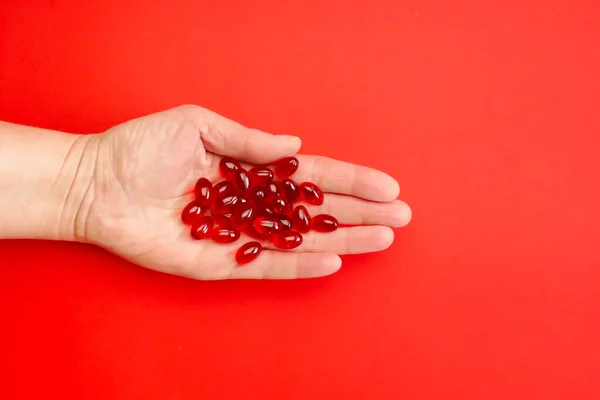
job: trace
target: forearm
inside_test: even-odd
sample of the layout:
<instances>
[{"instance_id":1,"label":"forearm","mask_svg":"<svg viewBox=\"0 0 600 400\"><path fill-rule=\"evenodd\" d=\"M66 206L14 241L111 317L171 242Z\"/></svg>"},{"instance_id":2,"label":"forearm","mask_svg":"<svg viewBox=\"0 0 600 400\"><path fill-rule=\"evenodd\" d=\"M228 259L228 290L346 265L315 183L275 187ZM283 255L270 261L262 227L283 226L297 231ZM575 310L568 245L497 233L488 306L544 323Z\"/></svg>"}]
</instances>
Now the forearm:
<instances>
[{"instance_id":1,"label":"forearm","mask_svg":"<svg viewBox=\"0 0 600 400\"><path fill-rule=\"evenodd\" d=\"M72 135L54 131L0 122L0 239L15 238L62 240L79 240L76 224L82 200L89 187L93 170L93 157L90 153L89 149L92 136Z\"/></svg>"}]
</instances>

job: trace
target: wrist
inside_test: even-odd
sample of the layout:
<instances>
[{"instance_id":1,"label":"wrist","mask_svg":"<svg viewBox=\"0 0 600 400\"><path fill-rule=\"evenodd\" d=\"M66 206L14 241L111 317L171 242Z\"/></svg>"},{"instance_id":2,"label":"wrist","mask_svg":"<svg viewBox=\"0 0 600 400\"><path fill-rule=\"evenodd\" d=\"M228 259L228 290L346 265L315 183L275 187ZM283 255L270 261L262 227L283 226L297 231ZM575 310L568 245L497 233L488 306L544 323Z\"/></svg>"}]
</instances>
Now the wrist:
<instances>
[{"instance_id":1,"label":"wrist","mask_svg":"<svg viewBox=\"0 0 600 400\"><path fill-rule=\"evenodd\" d=\"M60 213L55 213L55 218L57 224L56 239L68 241L87 242L87 221L89 206L94 194L94 177L97 157L98 139L99 135L94 134L90 135L68 135L74 137L69 149L64 158L63 166L55 179L53 198L48 203L49 207L56 210L60 210Z\"/></svg>"},{"instance_id":2,"label":"wrist","mask_svg":"<svg viewBox=\"0 0 600 400\"><path fill-rule=\"evenodd\" d=\"M0 123L0 206L0 238L48 239L53 240L83 240L77 229L78 214L84 198L90 187L94 170L95 151L93 149L96 135L74 135L48 130L4 123Z\"/></svg>"}]
</instances>

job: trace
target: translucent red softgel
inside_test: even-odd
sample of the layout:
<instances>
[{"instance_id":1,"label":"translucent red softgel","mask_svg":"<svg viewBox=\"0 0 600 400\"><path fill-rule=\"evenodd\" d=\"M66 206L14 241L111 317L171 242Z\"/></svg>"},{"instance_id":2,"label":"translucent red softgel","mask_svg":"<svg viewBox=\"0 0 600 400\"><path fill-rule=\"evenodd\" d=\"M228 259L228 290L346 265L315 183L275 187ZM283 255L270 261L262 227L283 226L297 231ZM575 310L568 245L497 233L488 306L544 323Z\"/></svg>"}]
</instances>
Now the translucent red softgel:
<instances>
[{"instance_id":1,"label":"translucent red softgel","mask_svg":"<svg viewBox=\"0 0 600 400\"><path fill-rule=\"evenodd\" d=\"M256 241L252 241L244 244L237 250L235 258L236 258L236 262L240 265L246 264L256 259L262 250L262 244Z\"/></svg>"},{"instance_id":2,"label":"translucent red softgel","mask_svg":"<svg viewBox=\"0 0 600 400\"><path fill-rule=\"evenodd\" d=\"M233 186L230 182L226 181L222 181L214 185L213 190L213 195L212 193L213 202L216 198L230 194L234 194L234 190Z\"/></svg>"},{"instance_id":3,"label":"translucent red softgel","mask_svg":"<svg viewBox=\"0 0 600 400\"><path fill-rule=\"evenodd\" d=\"M212 200L212 184L208 179L204 178L200 178L197 182L194 189L195 197L198 202L202 207L209 208L211 204Z\"/></svg>"},{"instance_id":4,"label":"translucent red softgel","mask_svg":"<svg viewBox=\"0 0 600 400\"><path fill-rule=\"evenodd\" d=\"M303 243L303 239L302 235L298 232L291 230L278 233L272 237L272 242L277 249L288 250L295 248L299 246Z\"/></svg>"},{"instance_id":5,"label":"translucent red softgel","mask_svg":"<svg viewBox=\"0 0 600 400\"><path fill-rule=\"evenodd\" d=\"M267 194L266 199L269 200L275 199L280 197L283 196L283 192L281 186L279 182L270 182L266 187L266 192Z\"/></svg>"},{"instance_id":6,"label":"translucent red softgel","mask_svg":"<svg viewBox=\"0 0 600 400\"><path fill-rule=\"evenodd\" d=\"M280 214L286 214L292 211L293 206L292 205L286 198L277 198L271 202L271 204L276 212Z\"/></svg>"},{"instance_id":7,"label":"translucent red softgel","mask_svg":"<svg viewBox=\"0 0 600 400\"><path fill-rule=\"evenodd\" d=\"M227 157L223 157L219 164L220 173L226 180L231 181L235 178L235 172L242 168L239 162L231 158Z\"/></svg>"},{"instance_id":8,"label":"translucent red softgel","mask_svg":"<svg viewBox=\"0 0 600 400\"><path fill-rule=\"evenodd\" d=\"M300 185L300 195L301 199L307 203L314 205L322 205L324 200L324 196L322 190L318 186L313 183L309 182L305 182Z\"/></svg>"},{"instance_id":9,"label":"translucent red softgel","mask_svg":"<svg viewBox=\"0 0 600 400\"><path fill-rule=\"evenodd\" d=\"M263 216L271 216L275 214L274 208L269 205L262 205L262 206L259 210L259 214Z\"/></svg>"},{"instance_id":10,"label":"translucent red softgel","mask_svg":"<svg viewBox=\"0 0 600 400\"><path fill-rule=\"evenodd\" d=\"M257 218L253 223L253 227L259 234L266 235L271 235L279 232L283 230L283 225L280 220L277 216L263 216Z\"/></svg>"},{"instance_id":11,"label":"translucent red softgel","mask_svg":"<svg viewBox=\"0 0 600 400\"><path fill-rule=\"evenodd\" d=\"M302 233L307 233L310 229L311 218L309 213L307 209L302 205L297 205L292 214L292 226L298 231Z\"/></svg>"},{"instance_id":12,"label":"translucent red softgel","mask_svg":"<svg viewBox=\"0 0 600 400\"><path fill-rule=\"evenodd\" d=\"M243 232L247 235L253 238L258 240L267 241L270 239L270 235L264 234L262 234L257 231L256 230L253 225L249 225L249 226L245 228Z\"/></svg>"},{"instance_id":13,"label":"translucent red softgel","mask_svg":"<svg viewBox=\"0 0 600 400\"><path fill-rule=\"evenodd\" d=\"M214 225L213 217L209 216L203 216L195 222L192 226L191 231L191 235L193 238L198 240L207 238L211 235Z\"/></svg>"},{"instance_id":14,"label":"translucent red softgel","mask_svg":"<svg viewBox=\"0 0 600 400\"><path fill-rule=\"evenodd\" d=\"M323 213L311 218L306 206L294 204L300 201L316 206L323 205L324 194L318 186L310 182L297 183L289 177L297 171L300 162L294 157L287 157L274 163L273 169L265 166L255 166L246 171L238 161L228 157L223 157L219 164L220 173L224 180L212 183L204 177L199 178L194 188L194 200L187 204L180 215L184 224L191 225L190 234L196 240L209 238L218 243L232 243L239 239L242 234L256 239L241 246L235 254L236 262L241 265L256 259L263 249L261 242L271 242L278 250L289 250L300 246L304 240L302 234L313 230L319 232L330 232L336 230L339 224L335 217Z\"/></svg>"},{"instance_id":15,"label":"translucent red softgel","mask_svg":"<svg viewBox=\"0 0 600 400\"><path fill-rule=\"evenodd\" d=\"M238 229L241 229L252 224L257 213L257 206L252 202L247 202L245 203L239 204L233 213L231 219L233 226Z\"/></svg>"},{"instance_id":16,"label":"translucent red softgel","mask_svg":"<svg viewBox=\"0 0 600 400\"><path fill-rule=\"evenodd\" d=\"M299 161L294 157L287 157L277 161L275 164L275 174L278 178L283 179L288 177L294 174L297 170L299 165Z\"/></svg>"},{"instance_id":17,"label":"translucent red softgel","mask_svg":"<svg viewBox=\"0 0 600 400\"><path fill-rule=\"evenodd\" d=\"M234 172L234 186L238 193L245 194L248 189L249 189L250 185L250 179L247 174L247 172L242 168L240 168Z\"/></svg>"},{"instance_id":18,"label":"translucent red softgel","mask_svg":"<svg viewBox=\"0 0 600 400\"><path fill-rule=\"evenodd\" d=\"M316 231L322 233L335 231L339 225L338 220L334 217L330 215L326 214L319 214L321 215L314 216L311 221L311 228Z\"/></svg>"},{"instance_id":19,"label":"translucent red softgel","mask_svg":"<svg viewBox=\"0 0 600 400\"><path fill-rule=\"evenodd\" d=\"M281 224L282 224L282 230L288 230L292 229L292 221L288 216L284 215L277 215Z\"/></svg>"},{"instance_id":20,"label":"translucent red softgel","mask_svg":"<svg viewBox=\"0 0 600 400\"><path fill-rule=\"evenodd\" d=\"M259 186L265 186L271 182L274 178L274 174L272 170L266 167L261 166L257 166L249 170L247 174L250 179L250 183L251 187Z\"/></svg>"},{"instance_id":21,"label":"translucent red softgel","mask_svg":"<svg viewBox=\"0 0 600 400\"><path fill-rule=\"evenodd\" d=\"M222 227L218 227L212 231L211 238L214 241L220 243L231 243L237 240L240 236L240 232L234 228Z\"/></svg>"},{"instance_id":22,"label":"translucent red softgel","mask_svg":"<svg viewBox=\"0 0 600 400\"><path fill-rule=\"evenodd\" d=\"M200 218L202 217L205 211L198 202L195 200L185 206L182 212L181 217L182 221L187 225L191 225Z\"/></svg>"},{"instance_id":23,"label":"translucent red softgel","mask_svg":"<svg viewBox=\"0 0 600 400\"><path fill-rule=\"evenodd\" d=\"M225 214L232 213L236 207L239 202L240 204L240 196L233 194L227 194L221 196L217 198L213 204L211 211L216 214L221 214L221 215Z\"/></svg>"},{"instance_id":24,"label":"translucent red softgel","mask_svg":"<svg viewBox=\"0 0 600 400\"><path fill-rule=\"evenodd\" d=\"M233 227L232 216L231 212L227 214L222 214L224 215L218 214L214 214L212 215L215 224L221 227Z\"/></svg>"},{"instance_id":25,"label":"translucent red softgel","mask_svg":"<svg viewBox=\"0 0 600 400\"><path fill-rule=\"evenodd\" d=\"M300 193L300 189L297 183L290 179L286 177L281 183L281 189L286 199L291 203L292 203L298 200Z\"/></svg>"},{"instance_id":26,"label":"translucent red softgel","mask_svg":"<svg viewBox=\"0 0 600 400\"><path fill-rule=\"evenodd\" d=\"M247 196L248 200L251 200L258 204L260 204L264 202L267 196L267 192L264 186L255 186L250 189L250 191Z\"/></svg>"}]
</instances>

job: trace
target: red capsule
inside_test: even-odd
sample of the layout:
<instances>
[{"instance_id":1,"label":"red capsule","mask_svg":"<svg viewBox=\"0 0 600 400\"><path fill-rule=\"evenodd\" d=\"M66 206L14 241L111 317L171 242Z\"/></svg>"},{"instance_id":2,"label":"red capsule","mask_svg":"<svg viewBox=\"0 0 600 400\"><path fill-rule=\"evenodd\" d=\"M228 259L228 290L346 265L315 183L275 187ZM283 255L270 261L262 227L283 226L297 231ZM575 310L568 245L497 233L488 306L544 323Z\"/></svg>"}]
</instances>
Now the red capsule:
<instances>
[{"instance_id":1,"label":"red capsule","mask_svg":"<svg viewBox=\"0 0 600 400\"><path fill-rule=\"evenodd\" d=\"M271 203L275 211L276 212L282 214L286 214L292 211L292 205L287 199L283 198L277 198Z\"/></svg>"},{"instance_id":2,"label":"red capsule","mask_svg":"<svg viewBox=\"0 0 600 400\"><path fill-rule=\"evenodd\" d=\"M200 178L197 182L194 189L195 197L199 204L204 207L210 207L212 199L212 184L208 179L204 178Z\"/></svg>"},{"instance_id":3,"label":"red capsule","mask_svg":"<svg viewBox=\"0 0 600 400\"><path fill-rule=\"evenodd\" d=\"M213 190L213 196L212 194L213 201L220 197L230 194L234 194L235 191L232 184L230 182L226 181L222 181L214 185Z\"/></svg>"},{"instance_id":4,"label":"red capsule","mask_svg":"<svg viewBox=\"0 0 600 400\"><path fill-rule=\"evenodd\" d=\"M216 225L223 227L229 227L229 228L233 227L232 216L231 212L223 215L217 214L213 214L213 218Z\"/></svg>"},{"instance_id":5,"label":"red capsule","mask_svg":"<svg viewBox=\"0 0 600 400\"><path fill-rule=\"evenodd\" d=\"M283 192L278 182L272 182L267 185L267 200L274 199L283 196Z\"/></svg>"},{"instance_id":6,"label":"red capsule","mask_svg":"<svg viewBox=\"0 0 600 400\"><path fill-rule=\"evenodd\" d=\"M300 198L306 202L313 205L323 205L324 196L322 190L316 185L310 182L305 182L300 185Z\"/></svg>"},{"instance_id":7,"label":"red capsule","mask_svg":"<svg viewBox=\"0 0 600 400\"><path fill-rule=\"evenodd\" d=\"M261 243L254 241L243 244L237 251L235 258L236 258L236 262L240 265L246 264L256 259L261 252L263 247Z\"/></svg>"},{"instance_id":8,"label":"red capsule","mask_svg":"<svg viewBox=\"0 0 600 400\"><path fill-rule=\"evenodd\" d=\"M220 172L223 177L228 180L233 181L235 177L235 171L241 169L241 165L235 160L229 157L223 157L220 162L219 165Z\"/></svg>"},{"instance_id":9,"label":"red capsule","mask_svg":"<svg viewBox=\"0 0 600 400\"><path fill-rule=\"evenodd\" d=\"M219 243L231 243L237 240L240 236L240 232L233 228L221 227L213 229L211 236L212 240Z\"/></svg>"},{"instance_id":10,"label":"red capsule","mask_svg":"<svg viewBox=\"0 0 600 400\"><path fill-rule=\"evenodd\" d=\"M273 180L274 174L272 170L266 167L260 166L256 166L248 171L248 176L250 179L250 183L251 187L258 186L265 186Z\"/></svg>"},{"instance_id":11,"label":"red capsule","mask_svg":"<svg viewBox=\"0 0 600 400\"><path fill-rule=\"evenodd\" d=\"M307 209L302 205L298 205L294 210L292 214L292 226L298 231L302 233L307 233L310 228L311 218L309 213Z\"/></svg>"},{"instance_id":12,"label":"red capsule","mask_svg":"<svg viewBox=\"0 0 600 400\"><path fill-rule=\"evenodd\" d=\"M250 180L248 176L246 171L242 168L241 168L234 172L234 186L237 191L242 194L245 194L248 189L250 186Z\"/></svg>"},{"instance_id":13,"label":"red capsule","mask_svg":"<svg viewBox=\"0 0 600 400\"><path fill-rule=\"evenodd\" d=\"M257 212L257 208L254 203L246 202L237 206L232 216L232 222L235 227L239 229L243 228L251 224L256 216Z\"/></svg>"},{"instance_id":14,"label":"red capsule","mask_svg":"<svg viewBox=\"0 0 600 400\"><path fill-rule=\"evenodd\" d=\"M275 214L275 212L272 206L268 205L265 205L260 208L259 209L258 215L265 216L270 216Z\"/></svg>"},{"instance_id":15,"label":"red capsule","mask_svg":"<svg viewBox=\"0 0 600 400\"><path fill-rule=\"evenodd\" d=\"M330 232L334 231L338 228L339 224L337 219L331 215L325 214L321 214L312 218L311 223L311 229L312 229L318 232Z\"/></svg>"},{"instance_id":16,"label":"red capsule","mask_svg":"<svg viewBox=\"0 0 600 400\"><path fill-rule=\"evenodd\" d=\"M289 250L295 248L299 246L303 243L303 238L301 234L292 230L287 231L283 231L278 233L272 237L272 243L278 248L284 250Z\"/></svg>"},{"instance_id":17,"label":"red capsule","mask_svg":"<svg viewBox=\"0 0 600 400\"><path fill-rule=\"evenodd\" d=\"M258 233L266 235L271 235L278 232L282 231L282 224L277 216L262 216L255 219L253 226Z\"/></svg>"},{"instance_id":18,"label":"red capsule","mask_svg":"<svg viewBox=\"0 0 600 400\"><path fill-rule=\"evenodd\" d=\"M204 216L194 223L191 228L191 235L194 239L199 240L210 237L214 226L213 218L210 216Z\"/></svg>"},{"instance_id":19,"label":"red capsule","mask_svg":"<svg viewBox=\"0 0 600 400\"><path fill-rule=\"evenodd\" d=\"M265 201L265 200L267 196L267 192L265 188L261 186L256 186L251 188L249 193L248 194L248 199L253 201L259 204Z\"/></svg>"},{"instance_id":20,"label":"red capsule","mask_svg":"<svg viewBox=\"0 0 600 400\"><path fill-rule=\"evenodd\" d=\"M234 194L227 194L218 198L217 198L213 204L212 210L214 214L225 214L232 213L239 202L240 204L240 197Z\"/></svg>"},{"instance_id":21,"label":"red capsule","mask_svg":"<svg viewBox=\"0 0 600 400\"><path fill-rule=\"evenodd\" d=\"M186 205L181 214L181 218L184 223L188 225L192 225L196 221L201 218L204 213L205 209L201 207L197 201L193 201Z\"/></svg>"},{"instance_id":22,"label":"red capsule","mask_svg":"<svg viewBox=\"0 0 600 400\"><path fill-rule=\"evenodd\" d=\"M270 239L270 235L260 233L255 229L253 225L249 225L244 229L244 233L253 238L259 240L261 240L265 241Z\"/></svg>"},{"instance_id":23,"label":"red capsule","mask_svg":"<svg viewBox=\"0 0 600 400\"><path fill-rule=\"evenodd\" d=\"M286 177L281 183L281 188L283 193L289 202L292 203L298 200L300 193L298 184L292 180Z\"/></svg>"},{"instance_id":24,"label":"red capsule","mask_svg":"<svg viewBox=\"0 0 600 400\"><path fill-rule=\"evenodd\" d=\"M289 177L297 171L299 163L295 157L287 157L277 161L275 164L275 175L281 179Z\"/></svg>"},{"instance_id":25,"label":"red capsule","mask_svg":"<svg viewBox=\"0 0 600 400\"><path fill-rule=\"evenodd\" d=\"M285 215L277 215L282 225L282 230L290 230L292 227L292 222L290 218Z\"/></svg>"}]
</instances>

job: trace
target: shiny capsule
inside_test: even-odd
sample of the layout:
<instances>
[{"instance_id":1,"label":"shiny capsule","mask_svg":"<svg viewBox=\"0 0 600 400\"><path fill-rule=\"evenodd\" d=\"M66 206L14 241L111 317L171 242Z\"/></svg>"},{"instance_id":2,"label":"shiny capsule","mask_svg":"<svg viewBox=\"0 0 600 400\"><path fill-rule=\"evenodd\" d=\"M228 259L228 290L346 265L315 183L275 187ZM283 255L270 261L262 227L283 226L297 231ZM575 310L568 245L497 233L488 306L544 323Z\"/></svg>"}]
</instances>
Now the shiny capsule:
<instances>
[{"instance_id":1,"label":"shiny capsule","mask_svg":"<svg viewBox=\"0 0 600 400\"><path fill-rule=\"evenodd\" d=\"M203 216L205 209L195 200L185 206L182 212L181 216L182 222L188 225L192 225L196 221Z\"/></svg>"},{"instance_id":2,"label":"shiny capsule","mask_svg":"<svg viewBox=\"0 0 600 400\"><path fill-rule=\"evenodd\" d=\"M207 238L211 236L214 226L214 222L212 216L204 216L199 219L192 225L191 230L191 235L194 239L199 240Z\"/></svg>"},{"instance_id":3,"label":"shiny capsule","mask_svg":"<svg viewBox=\"0 0 600 400\"><path fill-rule=\"evenodd\" d=\"M235 256L237 264L242 265L246 264L256 259L263 249L262 244L256 241L254 241L243 244L237 251Z\"/></svg>"},{"instance_id":4,"label":"shiny capsule","mask_svg":"<svg viewBox=\"0 0 600 400\"><path fill-rule=\"evenodd\" d=\"M250 185L250 180L248 176L246 171L243 168L237 169L234 174L234 188L239 192L237 193L245 194L248 189L249 189Z\"/></svg>"},{"instance_id":5,"label":"shiny capsule","mask_svg":"<svg viewBox=\"0 0 600 400\"><path fill-rule=\"evenodd\" d=\"M255 219L253 223L254 229L259 233L265 235L271 235L276 233L282 231L283 228L282 224L277 216L263 216Z\"/></svg>"},{"instance_id":6,"label":"shiny capsule","mask_svg":"<svg viewBox=\"0 0 600 400\"><path fill-rule=\"evenodd\" d=\"M246 226L251 225L256 216L257 212L257 208L255 204L251 202L246 202L238 205L232 215L231 219L234 226L239 229L245 228Z\"/></svg>"},{"instance_id":7,"label":"shiny capsule","mask_svg":"<svg viewBox=\"0 0 600 400\"><path fill-rule=\"evenodd\" d=\"M239 202L240 204L240 197L234 194L227 194L217 198L213 204L212 210L214 214L225 214L232 213Z\"/></svg>"},{"instance_id":8,"label":"shiny capsule","mask_svg":"<svg viewBox=\"0 0 600 400\"><path fill-rule=\"evenodd\" d=\"M253 225L249 225L243 230L245 234L246 234L251 237L258 240L267 241L270 239L270 235L266 234L260 233L255 229Z\"/></svg>"},{"instance_id":9,"label":"shiny capsule","mask_svg":"<svg viewBox=\"0 0 600 400\"><path fill-rule=\"evenodd\" d=\"M297 170L299 165L299 161L294 157L288 157L281 159L276 162L274 171L276 176L281 179L286 178L294 174Z\"/></svg>"},{"instance_id":10,"label":"shiny capsule","mask_svg":"<svg viewBox=\"0 0 600 400\"><path fill-rule=\"evenodd\" d=\"M240 232L233 228L221 227L212 230L211 237L212 240L218 243L231 243L237 240L240 236Z\"/></svg>"},{"instance_id":11,"label":"shiny capsule","mask_svg":"<svg viewBox=\"0 0 600 400\"><path fill-rule=\"evenodd\" d=\"M309 213L307 209L302 205L298 205L294 210L291 217L292 221L292 225L294 229L302 233L307 233L310 229L311 218Z\"/></svg>"},{"instance_id":12,"label":"shiny capsule","mask_svg":"<svg viewBox=\"0 0 600 400\"><path fill-rule=\"evenodd\" d=\"M212 184L208 179L204 178L200 178L197 182L194 189L195 198L201 206L208 208L211 204L212 200Z\"/></svg>"},{"instance_id":13,"label":"shiny capsule","mask_svg":"<svg viewBox=\"0 0 600 400\"><path fill-rule=\"evenodd\" d=\"M299 246L303 243L303 238L301 234L293 230L286 231L280 232L272 236L272 242L277 249L288 250L293 249Z\"/></svg>"},{"instance_id":14,"label":"shiny capsule","mask_svg":"<svg viewBox=\"0 0 600 400\"><path fill-rule=\"evenodd\" d=\"M324 200L324 195L322 191L318 186L313 183L309 182L305 182L300 185L300 198L307 203L314 205L322 205Z\"/></svg>"},{"instance_id":15,"label":"shiny capsule","mask_svg":"<svg viewBox=\"0 0 600 400\"><path fill-rule=\"evenodd\" d=\"M249 200L251 200L258 204L260 204L264 202L267 196L267 192L265 188L261 186L256 186L251 188L247 196Z\"/></svg>"},{"instance_id":16,"label":"shiny capsule","mask_svg":"<svg viewBox=\"0 0 600 400\"><path fill-rule=\"evenodd\" d=\"M277 215L282 225L282 230L290 230L292 227L292 221L288 216L284 215Z\"/></svg>"},{"instance_id":17,"label":"shiny capsule","mask_svg":"<svg viewBox=\"0 0 600 400\"><path fill-rule=\"evenodd\" d=\"M258 215L263 216L271 216L275 214L275 212L272 206L266 205L259 208L259 210Z\"/></svg>"},{"instance_id":18,"label":"shiny capsule","mask_svg":"<svg viewBox=\"0 0 600 400\"><path fill-rule=\"evenodd\" d=\"M213 214L214 223L219 226L222 227L229 227L229 228L233 227L232 216L231 212L226 214Z\"/></svg>"},{"instance_id":19,"label":"shiny capsule","mask_svg":"<svg viewBox=\"0 0 600 400\"><path fill-rule=\"evenodd\" d=\"M274 178L274 174L272 170L267 167L260 166L256 166L248 171L248 176L250 179L250 187L261 186L265 186L271 182Z\"/></svg>"},{"instance_id":20,"label":"shiny capsule","mask_svg":"<svg viewBox=\"0 0 600 400\"><path fill-rule=\"evenodd\" d=\"M286 198L290 203L294 203L299 199L300 193L299 185L291 179L287 178L282 181L280 185L283 193Z\"/></svg>"},{"instance_id":21,"label":"shiny capsule","mask_svg":"<svg viewBox=\"0 0 600 400\"><path fill-rule=\"evenodd\" d=\"M219 164L219 169L222 176L229 181L233 181L235 178L235 172L242 168L239 162L229 157L223 157Z\"/></svg>"},{"instance_id":22,"label":"shiny capsule","mask_svg":"<svg viewBox=\"0 0 600 400\"><path fill-rule=\"evenodd\" d=\"M221 181L213 186L212 192L212 198L213 202L218 198L230 194L235 194L235 191L232 184L230 182L226 181Z\"/></svg>"},{"instance_id":23,"label":"shiny capsule","mask_svg":"<svg viewBox=\"0 0 600 400\"><path fill-rule=\"evenodd\" d=\"M270 182L266 187L267 196L267 200L270 200L281 197L283 196L283 192L278 182Z\"/></svg>"},{"instance_id":24,"label":"shiny capsule","mask_svg":"<svg viewBox=\"0 0 600 400\"><path fill-rule=\"evenodd\" d=\"M318 232L323 232L323 233L335 231L338 228L339 224L338 220L334 217L330 215L326 214L321 214L313 217L311 221L311 229Z\"/></svg>"},{"instance_id":25,"label":"shiny capsule","mask_svg":"<svg viewBox=\"0 0 600 400\"><path fill-rule=\"evenodd\" d=\"M278 198L272 201L272 206L276 213L282 214L286 214L292 211L292 205L287 199L282 197L283 198Z\"/></svg>"}]
</instances>

